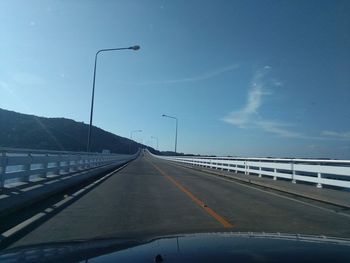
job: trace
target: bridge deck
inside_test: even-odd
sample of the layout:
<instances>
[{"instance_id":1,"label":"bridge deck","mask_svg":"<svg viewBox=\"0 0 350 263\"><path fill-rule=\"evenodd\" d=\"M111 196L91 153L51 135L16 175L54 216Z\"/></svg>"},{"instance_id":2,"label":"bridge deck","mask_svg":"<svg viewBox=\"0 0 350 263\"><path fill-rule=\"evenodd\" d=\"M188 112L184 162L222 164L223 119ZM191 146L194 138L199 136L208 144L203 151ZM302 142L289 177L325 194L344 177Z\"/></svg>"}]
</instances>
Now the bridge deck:
<instances>
[{"instance_id":1,"label":"bridge deck","mask_svg":"<svg viewBox=\"0 0 350 263\"><path fill-rule=\"evenodd\" d=\"M87 239L99 237L130 237L184 233L188 232L235 231L258 231L324 235L350 237L350 216L346 214L340 214L323 207L311 204L235 182L230 181L196 170L172 165L165 161L156 159L147 155L139 158L120 171L112 176L16 242L13 246L56 241L65 241L75 239Z\"/></svg>"}]
</instances>

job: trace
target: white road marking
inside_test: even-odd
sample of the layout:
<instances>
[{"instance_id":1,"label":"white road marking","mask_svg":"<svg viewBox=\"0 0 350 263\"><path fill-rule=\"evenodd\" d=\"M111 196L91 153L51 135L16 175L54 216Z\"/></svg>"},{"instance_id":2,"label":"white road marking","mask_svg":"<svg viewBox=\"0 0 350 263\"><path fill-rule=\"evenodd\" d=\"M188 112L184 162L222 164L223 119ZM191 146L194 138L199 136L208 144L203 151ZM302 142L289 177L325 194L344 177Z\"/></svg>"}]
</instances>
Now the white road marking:
<instances>
[{"instance_id":1,"label":"white road marking","mask_svg":"<svg viewBox=\"0 0 350 263\"><path fill-rule=\"evenodd\" d=\"M129 164L130 163L126 163L126 164L122 166L102 177L93 182L87 186L68 196L62 200L56 203L50 207L46 208L43 212L39 212L39 213L25 220L13 227L7 230L0 235L0 242L4 239L9 237L17 233L21 230L27 227L43 217L49 213L53 212L56 209L75 198L76 198L84 193L89 189L98 183L106 179L121 170Z\"/></svg>"}]
</instances>

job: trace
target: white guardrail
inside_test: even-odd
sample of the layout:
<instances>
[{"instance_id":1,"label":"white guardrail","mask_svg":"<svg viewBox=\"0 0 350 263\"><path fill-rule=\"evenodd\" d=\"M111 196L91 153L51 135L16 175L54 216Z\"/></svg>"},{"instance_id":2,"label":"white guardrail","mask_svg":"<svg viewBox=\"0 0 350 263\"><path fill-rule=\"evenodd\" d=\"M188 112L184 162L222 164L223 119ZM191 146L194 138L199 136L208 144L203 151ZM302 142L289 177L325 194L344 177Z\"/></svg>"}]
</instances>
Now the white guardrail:
<instances>
[{"instance_id":1,"label":"white guardrail","mask_svg":"<svg viewBox=\"0 0 350 263\"><path fill-rule=\"evenodd\" d=\"M322 188L322 185L325 185L344 188L350 188L350 160L334 160L312 159L295 159L273 158L248 158L214 157L170 157L154 155L156 157L171 161L183 163L210 168L231 171L236 173L240 172L247 175L252 174L260 177L265 176L271 177L275 180L278 178L290 180L294 183L298 181L308 183L315 183L317 187Z\"/></svg>"},{"instance_id":2,"label":"white guardrail","mask_svg":"<svg viewBox=\"0 0 350 263\"><path fill-rule=\"evenodd\" d=\"M10 187L19 182L30 182L46 177L64 175L75 172L82 171L92 168L109 164L124 162L134 159L138 154L131 155L109 154L98 153L76 152L52 151L46 151L25 149L0 148L0 189L4 187Z\"/></svg>"}]
</instances>

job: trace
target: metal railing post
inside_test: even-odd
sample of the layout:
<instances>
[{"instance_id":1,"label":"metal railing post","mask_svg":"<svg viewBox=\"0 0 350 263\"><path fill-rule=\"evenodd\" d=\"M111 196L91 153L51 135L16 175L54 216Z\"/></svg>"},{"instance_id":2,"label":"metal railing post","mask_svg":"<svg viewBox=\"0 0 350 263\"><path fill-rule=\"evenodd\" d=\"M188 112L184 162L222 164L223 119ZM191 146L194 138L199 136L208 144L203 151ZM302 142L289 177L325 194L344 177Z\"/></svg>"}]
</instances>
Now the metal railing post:
<instances>
[{"instance_id":1,"label":"metal railing post","mask_svg":"<svg viewBox=\"0 0 350 263\"><path fill-rule=\"evenodd\" d=\"M292 177L292 183L296 183L295 176L294 162L293 159L291 163Z\"/></svg>"},{"instance_id":2,"label":"metal railing post","mask_svg":"<svg viewBox=\"0 0 350 263\"><path fill-rule=\"evenodd\" d=\"M57 155L56 167L56 171L57 175L60 175L61 163L61 154Z\"/></svg>"},{"instance_id":3,"label":"metal railing post","mask_svg":"<svg viewBox=\"0 0 350 263\"><path fill-rule=\"evenodd\" d=\"M277 180L277 175L276 177L277 170L278 169L274 168L274 173L273 180Z\"/></svg>"},{"instance_id":4,"label":"metal railing post","mask_svg":"<svg viewBox=\"0 0 350 263\"><path fill-rule=\"evenodd\" d=\"M317 173L318 182L316 186L318 188L322 188L322 185L320 181L321 181L322 177L320 172Z\"/></svg>"},{"instance_id":5,"label":"metal railing post","mask_svg":"<svg viewBox=\"0 0 350 263\"><path fill-rule=\"evenodd\" d=\"M49 158L49 154L46 154L45 157L45 159L43 163L43 168L44 170L42 175L45 179L47 177L48 171L47 172L48 168Z\"/></svg>"},{"instance_id":6,"label":"metal railing post","mask_svg":"<svg viewBox=\"0 0 350 263\"><path fill-rule=\"evenodd\" d=\"M24 169L27 173L22 179L22 181L27 182L29 182L30 181L31 171L32 158L32 154L30 153L28 153L27 160L28 160L24 167Z\"/></svg>"},{"instance_id":7,"label":"metal railing post","mask_svg":"<svg viewBox=\"0 0 350 263\"><path fill-rule=\"evenodd\" d=\"M263 162L259 161L260 163L259 168L259 172L258 177L262 178L260 177L262 177L261 171L262 171L261 163Z\"/></svg>"},{"instance_id":8,"label":"metal railing post","mask_svg":"<svg viewBox=\"0 0 350 263\"><path fill-rule=\"evenodd\" d=\"M5 185L5 177L7 165L7 157L5 152L2 152L1 155L1 164L0 181L0 189L4 187Z\"/></svg>"},{"instance_id":9,"label":"metal railing post","mask_svg":"<svg viewBox=\"0 0 350 263\"><path fill-rule=\"evenodd\" d=\"M316 187L318 188L322 188L321 180L322 178L321 172L318 172L317 175L317 182L318 180ZM317 165L322 165L320 163Z\"/></svg>"},{"instance_id":10,"label":"metal railing post","mask_svg":"<svg viewBox=\"0 0 350 263\"><path fill-rule=\"evenodd\" d=\"M78 159L77 170L81 170L83 165L82 156L80 153L78 156Z\"/></svg>"}]
</instances>

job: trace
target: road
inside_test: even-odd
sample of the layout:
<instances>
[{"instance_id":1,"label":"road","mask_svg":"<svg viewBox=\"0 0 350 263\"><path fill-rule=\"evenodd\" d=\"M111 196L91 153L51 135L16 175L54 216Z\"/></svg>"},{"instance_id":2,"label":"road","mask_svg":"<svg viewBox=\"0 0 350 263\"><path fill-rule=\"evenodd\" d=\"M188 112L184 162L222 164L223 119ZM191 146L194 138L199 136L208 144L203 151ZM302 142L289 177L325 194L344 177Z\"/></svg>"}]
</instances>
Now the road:
<instances>
[{"instance_id":1,"label":"road","mask_svg":"<svg viewBox=\"0 0 350 263\"><path fill-rule=\"evenodd\" d=\"M143 155L62 210L13 244L12 247L22 245L103 237L138 237L185 233L223 231L243 231L292 233L350 237L350 217L339 214L283 196L268 192L235 182L226 180L206 173L175 165L148 155Z\"/></svg>"}]
</instances>

